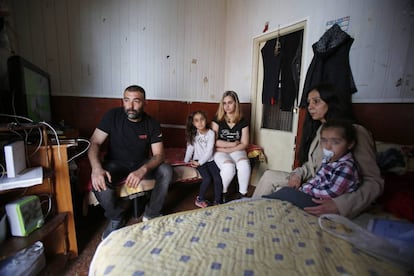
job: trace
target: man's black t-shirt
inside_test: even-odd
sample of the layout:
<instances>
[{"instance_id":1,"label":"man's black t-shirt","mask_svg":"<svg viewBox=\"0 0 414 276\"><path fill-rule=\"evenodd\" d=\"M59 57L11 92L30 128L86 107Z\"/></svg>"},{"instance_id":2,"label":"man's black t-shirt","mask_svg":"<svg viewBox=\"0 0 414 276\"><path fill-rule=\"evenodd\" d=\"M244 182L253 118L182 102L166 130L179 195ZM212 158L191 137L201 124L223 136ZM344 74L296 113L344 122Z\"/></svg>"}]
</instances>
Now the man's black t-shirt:
<instances>
[{"instance_id":1,"label":"man's black t-shirt","mask_svg":"<svg viewBox=\"0 0 414 276\"><path fill-rule=\"evenodd\" d=\"M105 159L137 164L142 164L149 156L151 144L163 141L162 140L162 134L159 122L145 113L144 113L140 122L132 122L128 119L123 107L119 107L110 110L104 115L97 128L103 131L109 135L109 149L108 153L105 157Z\"/></svg>"}]
</instances>

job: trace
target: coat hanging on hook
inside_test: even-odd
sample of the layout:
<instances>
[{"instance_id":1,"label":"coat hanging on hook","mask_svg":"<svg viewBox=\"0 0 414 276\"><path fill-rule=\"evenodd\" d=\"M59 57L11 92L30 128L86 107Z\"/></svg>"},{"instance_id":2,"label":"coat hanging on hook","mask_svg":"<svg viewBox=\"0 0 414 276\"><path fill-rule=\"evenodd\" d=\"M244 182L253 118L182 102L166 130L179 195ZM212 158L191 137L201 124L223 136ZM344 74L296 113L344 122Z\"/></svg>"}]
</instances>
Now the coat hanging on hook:
<instances>
[{"instance_id":1,"label":"coat hanging on hook","mask_svg":"<svg viewBox=\"0 0 414 276\"><path fill-rule=\"evenodd\" d=\"M300 107L307 107L307 94L312 87L320 83L329 83L335 86L340 98L351 103L351 95L357 91L349 61L349 55L350 49L353 43L354 39L345 32L336 23L332 27L327 30L317 42L312 45L314 56L309 67L306 75Z\"/></svg>"}]
</instances>

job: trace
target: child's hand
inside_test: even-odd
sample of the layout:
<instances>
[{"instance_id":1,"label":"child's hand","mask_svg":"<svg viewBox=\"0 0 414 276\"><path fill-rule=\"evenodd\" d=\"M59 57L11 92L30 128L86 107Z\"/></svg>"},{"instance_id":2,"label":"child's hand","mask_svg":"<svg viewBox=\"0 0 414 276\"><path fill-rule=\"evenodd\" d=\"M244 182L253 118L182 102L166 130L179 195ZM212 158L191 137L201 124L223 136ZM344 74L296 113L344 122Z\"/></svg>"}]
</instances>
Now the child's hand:
<instances>
[{"instance_id":1,"label":"child's hand","mask_svg":"<svg viewBox=\"0 0 414 276\"><path fill-rule=\"evenodd\" d=\"M198 167L199 165L198 161L194 160L191 160L190 163L191 167Z\"/></svg>"}]
</instances>

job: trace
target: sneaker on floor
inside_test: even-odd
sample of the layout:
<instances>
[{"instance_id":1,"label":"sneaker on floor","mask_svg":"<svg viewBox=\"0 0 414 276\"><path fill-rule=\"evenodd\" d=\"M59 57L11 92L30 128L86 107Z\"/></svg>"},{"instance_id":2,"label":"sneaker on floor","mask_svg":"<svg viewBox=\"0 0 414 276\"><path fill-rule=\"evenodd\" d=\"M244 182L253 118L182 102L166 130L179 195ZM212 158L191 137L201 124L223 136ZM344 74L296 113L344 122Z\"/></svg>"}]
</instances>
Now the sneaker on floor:
<instances>
[{"instance_id":1,"label":"sneaker on floor","mask_svg":"<svg viewBox=\"0 0 414 276\"><path fill-rule=\"evenodd\" d=\"M228 200L228 196L227 191L226 193L222 193L222 203L226 203L230 200Z\"/></svg>"},{"instance_id":2,"label":"sneaker on floor","mask_svg":"<svg viewBox=\"0 0 414 276\"><path fill-rule=\"evenodd\" d=\"M121 219L122 220L110 220L107 226L102 235L102 240L103 240L113 231L122 228L124 225L125 227L125 220Z\"/></svg>"},{"instance_id":3,"label":"sneaker on floor","mask_svg":"<svg viewBox=\"0 0 414 276\"><path fill-rule=\"evenodd\" d=\"M200 200L199 196L197 196L195 201L195 205L201 208L205 208L209 206L209 205L208 201L204 200Z\"/></svg>"},{"instance_id":4,"label":"sneaker on floor","mask_svg":"<svg viewBox=\"0 0 414 276\"><path fill-rule=\"evenodd\" d=\"M239 192L236 198L236 199L240 199L247 198L247 193L243 194Z\"/></svg>"},{"instance_id":5,"label":"sneaker on floor","mask_svg":"<svg viewBox=\"0 0 414 276\"><path fill-rule=\"evenodd\" d=\"M160 217L163 215L161 214L159 215L154 217L150 217L143 215L142 220L142 222L145 222L151 220L155 218Z\"/></svg>"}]
</instances>

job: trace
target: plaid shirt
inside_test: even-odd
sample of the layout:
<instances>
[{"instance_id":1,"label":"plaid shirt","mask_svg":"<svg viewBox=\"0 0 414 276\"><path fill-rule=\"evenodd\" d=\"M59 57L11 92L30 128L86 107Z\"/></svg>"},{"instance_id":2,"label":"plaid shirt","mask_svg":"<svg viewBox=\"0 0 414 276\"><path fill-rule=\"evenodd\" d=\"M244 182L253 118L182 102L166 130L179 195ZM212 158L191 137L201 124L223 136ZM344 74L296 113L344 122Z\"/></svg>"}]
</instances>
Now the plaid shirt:
<instances>
[{"instance_id":1,"label":"plaid shirt","mask_svg":"<svg viewBox=\"0 0 414 276\"><path fill-rule=\"evenodd\" d=\"M306 183L301 186L300 190L316 198L327 199L336 197L347 192L352 192L358 189L360 183L357 165L353 157L351 152L349 152L336 161L330 163L324 159L315 176Z\"/></svg>"}]
</instances>

